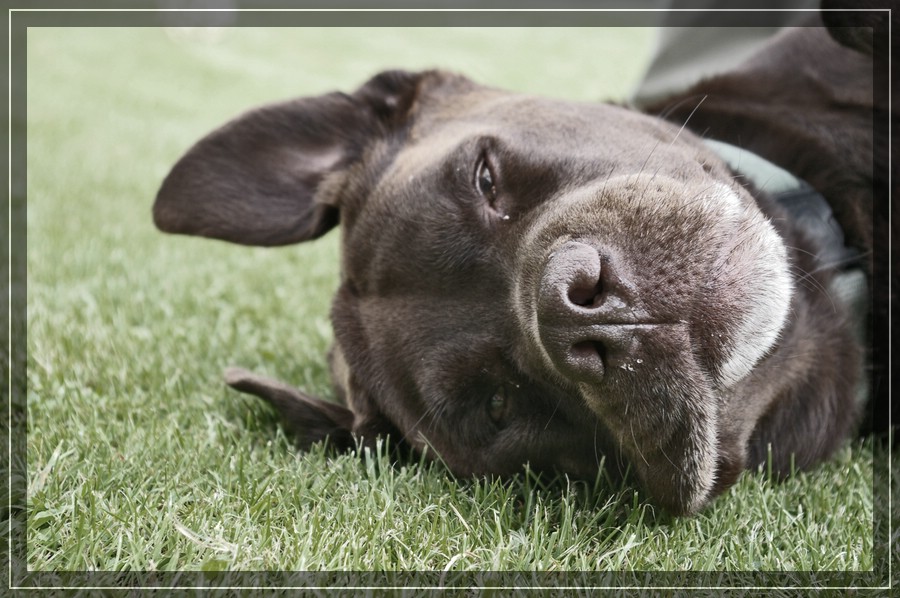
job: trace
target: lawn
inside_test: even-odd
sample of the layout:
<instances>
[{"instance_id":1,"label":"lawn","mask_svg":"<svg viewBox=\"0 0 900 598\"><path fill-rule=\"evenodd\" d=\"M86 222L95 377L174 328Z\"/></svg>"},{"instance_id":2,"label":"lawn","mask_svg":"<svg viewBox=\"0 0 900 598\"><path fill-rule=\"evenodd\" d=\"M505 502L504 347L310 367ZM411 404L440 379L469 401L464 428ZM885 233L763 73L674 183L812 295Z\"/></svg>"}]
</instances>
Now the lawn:
<instances>
[{"instance_id":1,"label":"lawn","mask_svg":"<svg viewBox=\"0 0 900 598\"><path fill-rule=\"evenodd\" d=\"M661 515L629 485L542 480L528 474L511 481L453 480L438 465L391 465L383 454L331 456L321 449L296 454L265 405L226 388L222 369L235 364L278 378L325 398L332 396L324 357L332 337L327 308L337 284L337 233L298 247L260 249L161 234L151 225L150 208L159 183L178 156L201 135L250 106L293 96L351 89L385 68L445 67L498 87L583 100L627 98L652 48L652 31L644 29L293 29L37 28L29 30L27 48L27 544L14 540L14 583L25 586L146 584L179 585L483 584L662 585L880 585L887 576L886 449L872 440L851 442L832 462L777 485L762 472L745 474L736 486L697 517L674 520ZM390 577L343 572L424 572ZM489 576L486 572L541 572L534 576Z\"/></svg>"}]
</instances>

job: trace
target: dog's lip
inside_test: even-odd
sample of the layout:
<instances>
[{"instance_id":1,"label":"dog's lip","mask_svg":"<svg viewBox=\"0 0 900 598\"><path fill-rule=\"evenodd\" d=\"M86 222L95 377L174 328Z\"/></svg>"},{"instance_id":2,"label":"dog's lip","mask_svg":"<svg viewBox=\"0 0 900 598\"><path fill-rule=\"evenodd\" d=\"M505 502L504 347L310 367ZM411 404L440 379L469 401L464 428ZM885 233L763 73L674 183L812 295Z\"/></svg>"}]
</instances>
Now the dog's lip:
<instances>
[{"instance_id":1,"label":"dog's lip","mask_svg":"<svg viewBox=\"0 0 900 598\"><path fill-rule=\"evenodd\" d=\"M623 327L660 326L687 325L689 322L685 320L661 321L646 320L613 320L591 325L590 328L599 327L611 327L609 326Z\"/></svg>"},{"instance_id":2,"label":"dog's lip","mask_svg":"<svg viewBox=\"0 0 900 598\"><path fill-rule=\"evenodd\" d=\"M625 322L608 322L586 326L573 345L582 345L588 343L599 343L604 347L600 354L604 368L604 374L600 383L602 385L611 370L619 369L632 372L643 365L651 362L653 358L640 348L644 342L641 338L647 334L656 334L652 331L661 328L683 328L690 325L686 320L666 321L642 320L632 320Z\"/></svg>"}]
</instances>

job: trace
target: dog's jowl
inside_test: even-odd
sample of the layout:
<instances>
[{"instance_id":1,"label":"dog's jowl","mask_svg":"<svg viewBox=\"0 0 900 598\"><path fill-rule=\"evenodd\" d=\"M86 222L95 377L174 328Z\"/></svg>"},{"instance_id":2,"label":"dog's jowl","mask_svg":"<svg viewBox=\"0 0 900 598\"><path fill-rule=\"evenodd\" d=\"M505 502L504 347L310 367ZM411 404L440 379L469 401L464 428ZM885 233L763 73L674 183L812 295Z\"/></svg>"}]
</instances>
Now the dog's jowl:
<instances>
[{"instance_id":1,"label":"dog's jowl","mask_svg":"<svg viewBox=\"0 0 900 598\"><path fill-rule=\"evenodd\" d=\"M653 500L675 514L692 514L733 483L741 471L770 459L780 473L825 459L856 428L866 354L850 304L836 296L848 259L830 259L827 236L816 234L777 193L763 192L750 175L733 169L723 151L676 122L615 105L554 100L505 92L444 71L388 72L377 75L352 94L335 93L266 106L244 114L201 140L171 169L153 206L155 222L163 231L206 236L251 245L280 245L313 240L339 225L342 245L340 282L331 311L336 342L330 358L339 406L236 368L226 372L228 384L271 400L303 446L327 438L339 448L387 435L413 452L439 458L459 475L508 474L529 466L592 478L600 465L630 467ZM863 70L866 56L837 45L819 30L816 43L830 44ZM825 189L798 184L802 192L832 200ZM871 99L862 98L858 110L871 110ZM844 231L854 242L866 234Z\"/></svg>"}]
</instances>

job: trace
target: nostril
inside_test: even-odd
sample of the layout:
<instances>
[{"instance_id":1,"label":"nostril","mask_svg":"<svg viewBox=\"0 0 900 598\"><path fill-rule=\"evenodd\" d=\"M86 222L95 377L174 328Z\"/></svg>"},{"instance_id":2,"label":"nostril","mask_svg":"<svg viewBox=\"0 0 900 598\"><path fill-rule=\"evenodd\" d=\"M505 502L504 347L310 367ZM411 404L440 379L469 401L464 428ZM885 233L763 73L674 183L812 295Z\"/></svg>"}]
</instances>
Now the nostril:
<instances>
[{"instance_id":1,"label":"nostril","mask_svg":"<svg viewBox=\"0 0 900 598\"><path fill-rule=\"evenodd\" d=\"M584 307L598 307L602 302L603 286L601 281L599 279L594 283L573 283L568 292L568 299L572 304Z\"/></svg>"},{"instance_id":2,"label":"nostril","mask_svg":"<svg viewBox=\"0 0 900 598\"><path fill-rule=\"evenodd\" d=\"M607 357L607 351L606 346L602 342L594 340L589 340L576 343L571 347L571 354L575 361L588 366L592 365L595 367L599 366L601 374L603 366L605 366Z\"/></svg>"}]
</instances>

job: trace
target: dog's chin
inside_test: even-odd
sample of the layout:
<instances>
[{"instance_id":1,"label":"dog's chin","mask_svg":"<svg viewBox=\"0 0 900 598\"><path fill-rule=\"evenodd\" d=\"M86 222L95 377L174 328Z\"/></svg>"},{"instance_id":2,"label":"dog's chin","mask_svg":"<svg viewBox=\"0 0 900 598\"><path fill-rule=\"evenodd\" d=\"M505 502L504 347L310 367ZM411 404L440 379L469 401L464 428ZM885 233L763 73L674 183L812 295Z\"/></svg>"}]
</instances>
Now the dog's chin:
<instances>
[{"instance_id":1,"label":"dog's chin","mask_svg":"<svg viewBox=\"0 0 900 598\"><path fill-rule=\"evenodd\" d=\"M521 264L515 310L551 377L578 393L611 433L651 495L671 513L694 513L710 500L723 459L719 432L723 397L751 373L776 345L789 313L792 291L787 252L781 237L751 199L718 182L698 190L673 181L653 184L632 179L607 196L589 195L566 201L539 221L524 242L546 244L539 261ZM585 308L583 296L594 279L604 294ZM691 199L661 211L660 206L674 197ZM591 230L591 222L606 222L604 230Z\"/></svg>"},{"instance_id":2,"label":"dog's chin","mask_svg":"<svg viewBox=\"0 0 900 598\"><path fill-rule=\"evenodd\" d=\"M708 281L710 290L709 299L699 304L699 310L714 315L706 320L713 323L710 330L700 322L695 322L697 339L702 340L705 333L709 362L719 387L728 388L740 382L775 345L787 322L793 295L793 287L787 250L782 239L771 224L756 207L736 205L734 212L722 226L735 232L720 246L718 259L713 264Z\"/></svg>"},{"instance_id":3,"label":"dog's chin","mask_svg":"<svg viewBox=\"0 0 900 598\"><path fill-rule=\"evenodd\" d=\"M720 416L716 394L710 381L696 378L701 372L696 363L676 357L672 368L643 375L640 382L631 381L613 385L612 391L583 384L579 388L580 394L614 437L616 444L627 458L642 485L657 502L671 513L679 515L694 513L707 503L715 486L719 459L717 429Z\"/></svg>"}]
</instances>

